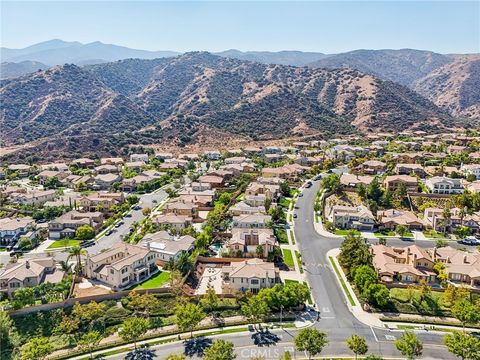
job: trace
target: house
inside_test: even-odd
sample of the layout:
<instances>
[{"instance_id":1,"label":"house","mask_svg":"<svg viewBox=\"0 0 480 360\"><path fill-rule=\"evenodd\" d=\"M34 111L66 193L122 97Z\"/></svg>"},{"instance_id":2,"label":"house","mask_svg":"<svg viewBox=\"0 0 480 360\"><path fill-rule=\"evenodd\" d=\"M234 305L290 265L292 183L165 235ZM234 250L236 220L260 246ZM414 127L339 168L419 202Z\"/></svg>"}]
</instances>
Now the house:
<instances>
[{"instance_id":1,"label":"house","mask_svg":"<svg viewBox=\"0 0 480 360\"><path fill-rule=\"evenodd\" d=\"M219 176L211 175L203 175L198 178L198 182L204 183L208 183L213 188L219 188L223 186L224 182L224 178Z\"/></svg>"},{"instance_id":2,"label":"house","mask_svg":"<svg viewBox=\"0 0 480 360\"><path fill-rule=\"evenodd\" d=\"M159 231L152 234L148 234L142 239L141 246L150 250L156 253L157 263L164 265L171 260L178 259L183 253L192 251L194 247L195 238L189 235L177 236L170 235L167 231Z\"/></svg>"},{"instance_id":3,"label":"house","mask_svg":"<svg viewBox=\"0 0 480 360\"><path fill-rule=\"evenodd\" d=\"M48 180L52 178L56 178L60 181L61 181L67 177L69 176L66 172L54 170L44 170L37 175L37 176L39 183L39 184L44 185L46 184Z\"/></svg>"},{"instance_id":4,"label":"house","mask_svg":"<svg viewBox=\"0 0 480 360\"><path fill-rule=\"evenodd\" d=\"M11 200L12 202L23 205L42 205L48 201L54 200L57 196L56 190L33 190L29 192L23 193L18 193L14 195L12 193Z\"/></svg>"},{"instance_id":5,"label":"house","mask_svg":"<svg viewBox=\"0 0 480 360\"><path fill-rule=\"evenodd\" d=\"M470 228L474 232L478 232L480 225L480 213L466 214L462 214L461 208L451 208L449 212L449 216L446 220L444 217L444 209L436 208L426 208L424 211L424 221L427 226L433 228L434 230L441 229L446 231L450 231L454 229L459 226L465 226Z\"/></svg>"},{"instance_id":6,"label":"house","mask_svg":"<svg viewBox=\"0 0 480 360\"><path fill-rule=\"evenodd\" d=\"M262 168L262 177L277 177L285 180L289 180L293 181L297 179L301 175L310 169L307 167L305 167L298 164L288 164L290 165L285 165L281 167L273 168Z\"/></svg>"},{"instance_id":7,"label":"house","mask_svg":"<svg viewBox=\"0 0 480 360\"><path fill-rule=\"evenodd\" d=\"M100 164L103 165L114 165L114 166L118 167L124 164L124 160L121 158L117 157L115 158L101 158L100 160Z\"/></svg>"},{"instance_id":8,"label":"house","mask_svg":"<svg viewBox=\"0 0 480 360\"><path fill-rule=\"evenodd\" d=\"M394 156L398 163L406 163L413 164L420 160L424 158L423 154L419 152L414 152L416 153L401 153L397 154Z\"/></svg>"},{"instance_id":9,"label":"house","mask_svg":"<svg viewBox=\"0 0 480 360\"><path fill-rule=\"evenodd\" d=\"M227 180L233 177L234 174L231 172L223 169L220 169L216 170L208 171L207 176L215 176L225 178L223 179Z\"/></svg>"},{"instance_id":10,"label":"house","mask_svg":"<svg viewBox=\"0 0 480 360\"><path fill-rule=\"evenodd\" d=\"M127 192L135 191L138 187L140 185L142 185L154 180L158 178L156 177L149 176L142 174L138 175L133 177L134 178L123 179L122 182L122 189Z\"/></svg>"},{"instance_id":11,"label":"house","mask_svg":"<svg viewBox=\"0 0 480 360\"><path fill-rule=\"evenodd\" d=\"M73 164L80 168L93 168L95 165L95 161L91 159L85 158L80 158L72 161L72 165Z\"/></svg>"},{"instance_id":12,"label":"house","mask_svg":"<svg viewBox=\"0 0 480 360\"><path fill-rule=\"evenodd\" d=\"M285 155L280 153L268 153L264 155L264 159L266 163L274 163L282 161L284 158L285 160Z\"/></svg>"},{"instance_id":13,"label":"house","mask_svg":"<svg viewBox=\"0 0 480 360\"><path fill-rule=\"evenodd\" d=\"M464 192L463 184L463 179L455 179L444 177L437 176L427 179L425 183L426 187L433 193L438 194L459 194Z\"/></svg>"},{"instance_id":14,"label":"house","mask_svg":"<svg viewBox=\"0 0 480 360\"><path fill-rule=\"evenodd\" d=\"M173 159L173 154L168 152L163 152L159 153L156 153L155 156L157 159L165 161L165 160L169 159Z\"/></svg>"},{"instance_id":15,"label":"house","mask_svg":"<svg viewBox=\"0 0 480 360\"><path fill-rule=\"evenodd\" d=\"M464 146L455 145L451 145L447 148L447 152L450 154L459 154L466 151L468 149Z\"/></svg>"},{"instance_id":16,"label":"house","mask_svg":"<svg viewBox=\"0 0 480 360\"><path fill-rule=\"evenodd\" d=\"M466 186L469 191L473 193L479 193L480 191L480 180L478 180L470 183Z\"/></svg>"},{"instance_id":17,"label":"house","mask_svg":"<svg viewBox=\"0 0 480 360\"><path fill-rule=\"evenodd\" d=\"M75 175L71 174L65 178L65 182L66 182L68 187L71 188L76 188L82 184L83 184L88 187L89 187L93 184L94 180L93 176L89 175L82 176L80 175Z\"/></svg>"},{"instance_id":18,"label":"house","mask_svg":"<svg viewBox=\"0 0 480 360\"><path fill-rule=\"evenodd\" d=\"M422 230L424 226L423 221L419 218L412 212L393 209L381 211L377 211L377 221L380 228L385 229L389 229L394 230L397 226L402 225L406 227L411 230Z\"/></svg>"},{"instance_id":19,"label":"house","mask_svg":"<svg viewBox=\"0 0 480 360\"><path fill-rule=\"evenodd\" d=\"M268 288L272 287L277 283L281 283L279 269L272 263L266 262L261 259L254 258L239 262L233 262L228 266L222 267L221 278L222 276L222 292L225 294L234 294L249 291L255 294L259 292L261 288Z\"/></svg>"},{"instance_id":20,"label":"house","mask_svg":"<svg viewBox=\"0 0 480 360\"><path fill-rule=\"evenodd\" d=\"M95 189L106 190L110 189L113 185L114 184L121 181L121 177L117 174L111 173L107 173L109 174L100 174L94 177L94 181L93 188Z\"/></svg>"},{"instance_id":21,"label":"house","mask_svg":"<svg viewBox=\"0 0 480 360\"><path fill-rule=\"evenodd\" d=\"M367 207L363 205L357 206L353 206L333 205L328 213L328 220L333 223L336 228L343 229L347 229L366 230L370 231L373 230L375 223L375 218L372 213Z\"/></svg>"},{"instance_id":22,"label":"house","mask_svg":"<svg viewBox=\"0 0 480 360\"><path fill-rule=\"evenodd\" d=\"M0 244L4 246L11 245L17 241L23 235L27 234L29 230L35 226L35 221L31 217L15 218L8 217L0 219Z\"/></svg>"},{"instance_id":23,"label":"house","mask_svg":"<svg viewBox=\"0 0 480 360\"><path fill-rule=\"evenodd\" d=\"M471 174L475 175L476 179L479 180L480 180L480 164L464 164L460 167L461 173L462 171L465 175L469 175Z\"/></svg>"},{"instance_id":24,"label":"house","mask_svg":"<svg viewBox=\"0 0 480 360\"><path fill-rule=\"evenodd\" d=\"M132 171L138 171L142 169L145 166L145 162L141 161L133 161L125 163L125 168Z\"/></svg>"},{"instance_id":25,"label":"house","mask_svg":"<svg viewBox=\"0 0 480 360\"><path fill-rule=\"evenodd\" d=\"M251 205L244 201L239 201L239 202L230 207L229 210L234 216L247 215L247 214L251 215L252 214L263 213L267 212L264 205Z\"/></svg>"},{"instance_id":26,"label":"house","mask_svg":"<svg viewBox=\"0 0 480 360\"><path fill-rule=\"evenodd\" d=\"M398 282L412 283L424 280L431 283L436 281L436 273L433 271L434 261L428 251L416 245L412 245L404 248L399 248L382 245L373 245L369 248L372 255L372 264L378 274L380 280L387 283Z\"/></svg>"},{"instance_id":27,"label":"house","mask_svg":"<svg viewBox=\"0 0 480 360\"><path fill-rule=\"evenodd\" d=\"M180 159L182 159L190 161L195 161L199 160L199 155L194 153L189 153L185 154L181 154L177 157Z\"/></svg>"},{"instance_id":28,"label":"house","mask_svg":"<svg viewBox=\"0 0 480 360\"><path fill-rule=\"evenodd\" d=\"M368 160L359 166L359 169L363 171L364 173L369 174L379 174L385 172L387 165L387 164L381 161L375 160Z\"/></svg>"},{"instance_id":29,"label":"house","mask_svg":"<svg viewBox=\"0 0 480 360\"><path fill-rule=\"evenodd\" d=\"M224 160L224 163L227 164L240 164L246 161L248 159L245 157L241 156L238 156L234 157L229 157Z\"/></svg>"},{"instance_id":30,"label":"house","mask_svg":"<svg viewBox=\"0 0 480 360\"><path fill-rule=\"evenodd\" d=\"M392 175L385 178L383 183L386 189L390 191L395 191L401 184L405 185L407 192L418 192L418 181L416 177L405 175Z\"/></svg>"},{"instance_id":31,"label":"house","mask_svg":"<svg viewBox=\"0 0 480 360\"><path fill-rule=\"evenodd\" d=\"M103 174L118 173L119 171L119 170L118 166L110 164L106 164L95 167L95 172L98 174Z\"/></svg>"},{"instance_id":32,"label":"house","mask_svg":"<svg viewBox=\"0 0 480 360\"><path fill-rule=\"evenodd\" d=\"M191 185L191 187L193 191L201 192L212 189L212 185L210 183L204 182L192 182Z\"/></svg>"},{"instance_id":33,"label":"house","mask_svg":"<svg viewBox=\"0 0 480 360\"><path fill-rule=\"evenodd\" d=\"M30 165L24 164L12 164L8 166L8 171L11 175L11 173L15 173L19 174L17 176L21 178L24 178L29 176L29 175L33 173L34 168Z\"/></svg>"},{"instance_id":34,"label":"house","mask_svg":"<svg viewBox=\"0 0 480 360\"><path fill-rule=\"evenodd\" d=\"M396 174L401 175L409 175L413 174L421 178L425 178L427 175L427 173L423 166L419 164L414 164L402 163L395 166L395 170Z\"/></svg>"},{"instance_id":35,"label":"house","mask_svg":"<svg viewBox=\"0 0 480 360\"><path fill-rule=\"evenodd\" d=\"M85 269L87 277L104 283L108 285L114 290L124 289L147 279L157 271L156 260L156 255L153 251L143 247L122 242L117 242L110 249L93 256L87 256Z\"/></svg>"},{"instance_id":36,"label":"house","mask_svg":"<svg viewBox=\"0 0 480 360\"><path fill-rule=\"evenodd\" d=\"M241 256L256 256L258 246L262 246L262 257L266 258L269 253L273 251L276 244L276 239L272 229L255 229L233 228L232 231L232 236L228 241L225 246L232 254L241 254Z\"/></svg>"},{"instance_id":37,"label":"house","mask_svg":"<svg viewBox=\"0 0 480 360\"><path fill-rule=\"evenodd\" d=\"M186 217L194 218L198 217L198 207L196 204L189 202L183 202L178 200L176 201L167 203L165 207L166 211L166 212L171 213L178 215L188 216Z\"/></svg>"},{"instance_id":38,"label":"house","mask_svg":"<svg viewBox=\"0 0 480 360\"><path fill-rule=\"evenodd\" d=\"M95 231L98 231L102 224L103 220L103 214L97 211L95 212L81 212L74 210L68 212L53 220L48 223L49 235L49 239L58 239L70 237L70 238L75 236L75 232L77 228L84 225L88 225L92 227Z\"/></svg>"},{"instance_id":39,"label":"house","mask_svg":"<svg viewBox=\"0 0 480 360\"><path fill-rule=\"evenodd\" d=\"M98 192L100 193L90 194L86 196L79 198L78 202L83 211L90 212L100 211L101 212L109 212L112 206L122 204L125 200L123 193Z\"/></svg>"},{"instance_id":40,"label":"house","mask_svg":"<svg viewBox=\"0 0 480 360\"><path fill-rule=\"evenodd\" d=\"M143 162L145 165L149 160L149 155L147 154L131 154L129 160L130 158L130 162Z\"/></svg>"},{"instance_id":41,"label":"house","mask_svg":"<svg viewBox=\"0 0 480 360\"><path fill-rule=\"evenodd\" d=\"M349 188L356 188L357 185L361 184L365 186L367 186L372 182L374 178L373 176L365 175L357 175L346 173L342 173L341 177L340 178L340 183L346 187Z\"/></svg>"},{"instance_id":42,"label":"house","mask_svg":"<svg viewBox=\"0 0 480 360\"><path fill-rule=\"evenodd\" d=\"M177 232L187 227L191 226L192 222L192 218L184 215L177 215L173 213L168 213L154 217L152 221L155 226L159 227L165 226L169 228L175 229Z\"/></svg>"},{"instance_id":43,"label":"house","mask_svg":"<svg viewBox=\"0 0 480 360\"><path fill-rule=\"evenodd\" d=\"M255 214L251 214L235 216L233 218L233 227L244 228L267 228L267 224L271 222L271 216L259 213Z\"/></svg>"},{"instance_id":44,"label":"house","mask_svg":"<svg viewBox=\"0 0 480 360\"><path fill-rule=\"evenodd\" d=\"M280 187L279 185L271 184L267 184L256 182L250 182L246 188L245 192L245 196L251 196L264 195L267 199L271 200L275 199L279 196L280 192Z\"/></svg>"},{"instance_id":45,"label":"house","mask_svg":"<svg viewBox=\"0 0 480 360\"><path fill-rule=\"evenodd\" d=\"M0 276L0 292L6 293L10 298L17 289L37 286L43 283L49 283L56 284L62 281L65 276L65 272L58 270L54 258L21 258L17 260L17 262L7 264L3 272Z\"/></svg>"},{"instance_id":46,"label":"house","mask_svg":"<svg viewBox=\"0 0 480 360\"><path fill-rule=\"evenodd\" d=\"M219 160L221 157L221 155L219 151L207 151L203 152L204 157L208 160Z\"/></svg>"},{"instance_id":47,"label":"house","mask_svg":"<svg viewBox=\"0 0 480 360\"><path fill-rule=\"evenodd\" d=\"M67 164L65 163L48 163L50 164L46 164L40 165L41 170L50 170L62 172L68 172L69 170L69 168Z\"/></svg>"}]
</instances>

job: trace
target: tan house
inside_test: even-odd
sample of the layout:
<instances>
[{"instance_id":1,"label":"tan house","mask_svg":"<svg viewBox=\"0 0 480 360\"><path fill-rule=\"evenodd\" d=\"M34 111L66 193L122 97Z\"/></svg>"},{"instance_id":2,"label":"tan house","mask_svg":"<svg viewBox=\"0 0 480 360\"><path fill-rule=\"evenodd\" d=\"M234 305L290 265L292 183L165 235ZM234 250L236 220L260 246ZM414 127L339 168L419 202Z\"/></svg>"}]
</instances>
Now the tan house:
<instances>
[{"instance_id":1,"label":"tan house","mask_svg":"<svg viewBox=\"0 0 480 360\"><path fill-rule=\"evenodd\" d=\"M165 208L167 213L173 213L177 215L181 215L186 216L192 218L197 218L198 216L198 207L196 204L189 202L184 202L180 200L177 201L171 202L170 202L166 204Z\"/></svg>"},{"instance_id":2,"label":"tan house","mask_svg":"<svg viewBox=\"0 0 480 360\"><path fill-rule=\"evenodd\" d=\"M260 289L273 287L277 283L281 283L279 269L275 267L273 263L266 262L258 258L254 258L239 262L232 262L230 266L224 266L222 269L222 290L224 294L232 294L250 291L255 294L259 292Z\"/></svg>"},{"instance_id":3,"label":"tan house","mask_svg":"<svg viewBox=\"0 0 480 360\"><path fill-rule=\"evenodd\" d=\"M232 254L240 254L243 256L250 256L257 257L257 247L262 246L262 255L265 259L271 251L273 251L276 244L276 239L272 229L254 229L232 228L232 236L228 241L225 246Z\"/></svg>"},{"instance_id":4,"label":"tan house","mask_svg":"<svg viewBox=\"0 0 480 360\"><path fill-rule=\"evenodd\" d=\"M12 202L17 203L23 205L42 205L49 201L53 201L57 196L56 191L52 189L53 190L33 190L29 192L25 193L19 193L14 196L16 197L11 197Z\"/></svg>"},{"instance_id":5,"label":"tan house","mask_svg":"<svg viewBox=\"0 0 480 360\"><path fill-rule=\"evenodd\" d=\"M84 225L88 225L92 227L95 231L98 231L102 224L104 218L103 213L99 212L81 212L74 210L64 214L48 223L49 235L49 239L59 239L69 237L74 237L77 228Z\"/></svg>"},{"instance_id":6,"label":"tan house","mask_svg":"<svg viewBox=\"0 0 480 360\"><path fill-rule=\"evenodd\" d=\"M349 229L366 230L370 231L374 229L375 223L375 218L372 213L367 207L363 205L357 206L349 206L335 205L327 210L327 219L334 224L335 227L341 229Z\"/></svg>"},{"instance_id":7,"label":"tan house","mask_svg":"<svg viewBox=\"0 0 480 360\"><path fill-rule=\"evenodd\" d=\"M106 251L93 256L87 256L85 271L88 278L100 281L112 287L112 289L117 290L129 287L136 283L142 282L147 279L157 271L156 260L156 254L152 251L143 247L122 242L114 244L113 247Z\"/></svg>"},{"instance_id":8,"label":"tan house","mask_svg":"<svg viewBox=\"0 0 480 360\"><path fill-rule=\"evenodd\" d=\"M343 173L340 178L340 180L341 184L349 188L354 188L358 185L361 184L365 186L367 186L372 182L374 178L373 176L365 175L358 175L346 173Z\"/></svg>"},{"instance_id":9,"label":"tan house","mask_svg":"<svg viewBox=\"0 0 480 360\"><path fill-rule=\"evenodd\" d=\"M81 197L78 202L83 211L90 212L100 211L101 212L109 212L112 206L121 204L125 201L123 193L100 192L98 193L90 194L86 196Z\"/></svg>"},{"instance_id":10,"label":"tan house","mask_svg":"<svg viewBox=\"0 0 480 360\"><path fill-rule=\"evenodd\" d=\"M159 231L152 234L148 234L142 239L141 246L146 248L155 252L157 261L158 264L163 266L172 259L174 260L180 257L182 253L190 252L194 247L195 238L189 235L177 236L170 235L167 231Z\"/></svg>"},{"instance_id":11,"label":"tan house","mask_svg":"<svg viewBox=\"0 0 480 360\"><path fill-rule=\"evenodd\" d=\"M210 175L203 175L198 178L198 182L202 183L206 183L210 184L211 188L219 188L223 186L224 182L224 178L220 176Z\"/></svg>"},{"instance_id":12,"label":"tan house","mask_svg":"<svg viewBox=\"0 0 480 360\"><path fill-rule=\"evenodd\" d=\"M394 191L401 185L399 184L404 184L407 190L407 192L418 192L418 181L416 177L412 177L407 175L391 175L393 176L388 176L385 178L383 183L386 189L390 191Z\"/></svg>"},{"instance_id":13,"label":"tan house","mask_svg":"<svg viewBox=\"0 0 480 360\"><path fill-rule=\"evenodd\" d=\"M153 223L158 227L166 226L175 229L177 232L187 227L191 226L192 222L192 218L188 216L182 215L177 215L173 213L165 213L167 214L160 215L154 218L153 219Z\"/></svg>"},{"instance_id":14,"label":"tan house","mask_svg":"<svg viewBox=\"0 0 480 360\"><path fill-rule=\"evenodd\" d=\"M33 287L43 283L49 283L56 284L63 280L65 273L62 271L57 269L55 261L53 258L35 258L31 259L21 258L15 263L11 263L7 264L3 272L0 276L0 292L7 293L10 298L14 292L20 288Z\"/></svg>"},{"instance_id":15,"label":"tan house","mask_svg":"<svg viewBox=\"0 0 480 360\"><path fill-rule=\"evenodd\" d=\"M246 228L267 228L267 224L271 222L271 216L259 213L255 214L251 214L235 216L233 218L233 227Z\"/></svg>"},{"instance_id":16,"label":"tan house","mask_svg":"<svg viewBox=\"0 0 480 360\"><path fill-rule=\"evenodd\" d=\"M387 229L391 229L393 230L399 225L407 226L406 227L411 230L421 230L425 227L423 221L419 218L412 212L393 209L382 211L377 211L377 221L380 228Z\"/></svg>"},{"instance_id":17,"label":"tan house","mask_svg":"<svg viewBox=\"0 0 480 360\"><path fill-rule=\"evenodd\" d=\"M359 168L361 170L367 174L379 174L385 172L387 165L387 164L381 161L375 160L368 160L361 164Z\"/></svg>"},{"instance_id":18,"label":"tan house","mask_svg":"<svg viewBox=\"0 0 480 360\"><path fill-rule=\"evenodd\" d=\"M423 166L419 164L410 164L406 163L404 164L398 164L395 166L395 170L396 174L401 175L407 175L414 174L421 178L425 178L427 175L427 173Z\"/></svg>"}]
</instances>

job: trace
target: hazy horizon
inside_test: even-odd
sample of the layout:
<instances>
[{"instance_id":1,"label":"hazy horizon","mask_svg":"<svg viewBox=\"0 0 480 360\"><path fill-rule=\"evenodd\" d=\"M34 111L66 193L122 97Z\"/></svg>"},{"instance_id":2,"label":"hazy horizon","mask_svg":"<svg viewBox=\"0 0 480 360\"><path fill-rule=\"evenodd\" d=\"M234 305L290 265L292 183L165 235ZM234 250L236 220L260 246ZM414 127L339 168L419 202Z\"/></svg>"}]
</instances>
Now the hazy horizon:
<instances>
[{"instance_id":1,"label":"hazy horizon","mask_svg":"<svg viewBox=\"0 0 480 360\"><path fill-rule=\"evenodd\" d=\"M273 51L292 50L308 52L338 53L359 49L411 49L428 50L440 53L480 53L480 3L476 1L385 1L381 2L359 1L260 2L158 1L86 1L1 1L1 47L21 48L54 38L85 43L100 41L104 43L151 51L166 50L181 52L200 50L214 52L236 49L242 51Z\"/></svg>"}]
</instances>

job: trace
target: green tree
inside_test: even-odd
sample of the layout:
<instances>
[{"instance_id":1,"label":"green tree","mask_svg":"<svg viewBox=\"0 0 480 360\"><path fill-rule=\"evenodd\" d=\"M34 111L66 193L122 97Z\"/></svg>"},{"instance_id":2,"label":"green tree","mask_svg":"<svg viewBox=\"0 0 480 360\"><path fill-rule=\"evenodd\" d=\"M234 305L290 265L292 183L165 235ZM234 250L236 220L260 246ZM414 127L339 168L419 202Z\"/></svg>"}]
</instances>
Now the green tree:
<instances>
[{"instance_id":1,"label":"green tree","mask_svg":"<svg viewBox=\"0 0 480 360\"><path fill-rule=\"evenodd\" d=\"M436 239L435 242L435 246L436 248L440 248L447 247L448 245L448 241L444 239Z\"/></svg>"},{"instance_id":2,"label":"green tree","mask_svg":"<svg viewBox=\"0 0 480 360\"><path fill-rule=\"evenodd\" d=\"M395 229L395 232L402 237L406 235L408 232L408 228L404 225L397 225Z\"/></svg>"},{"instance_id":3,"label":"green tree","mask_svg":"<svg viewBox=\"0 0 480 360\"><path fill-rule=\"evenodd\" d=\"M456 301L451 308L451 311L454 317L458 319L462 323L463 329L468 324L475 324L479 322L480 318L480 312L478 306L477 306L466 299L461 299Z\"/></svg>"},{"instance_id":4,"label":"green tree","mask_svg":"<svg viewBox=\"0 0 480 360\"><path fill-rule=\"evenodd\" d=\"M259 296L254 296L249 298L246 304L242 305L241 310L244 316L248 318L254 324L262 322L270 312L270 309L267 302Z\"/></svg>"},{"instance_id":5,"label":"green tree","mask_svg":"<svg viewBox=\"0 0 480 360\"><path fill-rule=\"evenodd\" d=\"M176 318L176 322L178 326L181 331L191 331L191 337L193 337L193 329L205 318L205 314L200 306L193 303L187 302L183 302L176 306L175 314Z\"/></svg>"},{"instance_id":6,"label":"green tree","mask_svg":"<svg viewBox=\"0 0 480 360\"><path fill-rule=\"evenodd\" d=\"M288 183L289 182L284 181L280 183L280 191L282 195L282 196L286 197L290 197L291 193L291 189Z\"/></svg>"},{"instance_id":7,"label":"green tree","mask_svg":"<svg viewBox=\"0 0 480 360\"><path fill-rule=\"evenodd\" d=\"M285 220L286 217L282 207L278 205L277 206L271 207L269 210L269 214L272 218L273 223L274 222L278 222L284 220Z\"/></svg>"},{"instance_id":8,"label":"green tree","mask_svg":"<svg viewBox=\"0 0 480 360\"><path fill-rule=\"evenodd\" d=\"M142 211L143 216L147 216L151 214L152 210L151 208L147 207L145 208L143 208Z\"/></svg>"},{"instance_id":9,"label":"green tree","mask_svg":"<svg viewBox=\"0 0 480 360\"><path fill-rule=\"evenodd\" d=\"M46 358L54 349L52 344L48 338L44 337L35 337L31 339L21 347L20 360L42 360Z\"/></svg>"},{"instance_id":10,"label":"green tree","mask_svg":"<svg viewBox=\"0 0 480 360\"><path fill-rule=\"evenodd\" d=\"M402 355L408 358L407 359L411 360L422 355L423 349L423 345L421 341L417 337L413 331L408 331L408 330L404 332L401 338L400 338L395 341L395 345Z\"/></svg>"},{"instance_id":11,"label":"green tree","mask_svg":"<svg viewBox=\"0 0 480 360\"><path fill-rule=\"evenodd\" d=\"M354 269L362 265L367 265L371 266L372 262L372 256L369 249L367 245L361 236L353 232L349 232L342 243L340 251L340 254L338 259L341 265L346 271L346 274L350 279L353 274L351 274L352 269Z\"/></svg>"},{"instance_id":12,"label":"green tree","mask_svg":"<svg viewBox=\"0 0 480 360\"><path fill-rule=\"evenodd\" d=\"M35 292L33 288L20 288L14 292L12 304L15 309L18 309L22 308L26 306L30 306L35 304Z\"/></svg>"},{"instance_id":13,"label":"green tree","mask_svg":"<svg viewBox=\"0 0 480 360\"><path fill-rule=\"evenodd\" d=\"M91 239L95 236L95 232L93 228L90 226L85 224L81 226L76 229L75 234L76 238L82 240L87 240Z\"/></svg>"},{"instance_id":14,"label":"green tree","mask_svg":"<svg viewBox=\"0 0 480 360\"><path fill-rule=\"evenodd\" d=\"M463 360L471 359L476 360L480 359L480 340L477 338L464 332L458 331L454 331L444 336L444 343L447 348L449 352Z\"/></svg>"},{"instance_id":15,"label":"green tree","mask_svg":"<svg viewBox=\"0 0 480 360\"><path fill-rule=\"evenodd\" d=\"M234 347L233 343L222 339L217 340L213 341L212 345L205 349L203 357L204 360L232 360L236 358L234 351Z\"/></svg>"},{"instance_id":16,"label":"green tree","mask_svg":"<svg viewBox=\"0 0 480 360\"><path fill-rule=\"evenodd\" d=\"M327 336L325 333L313 328L304 328L297 333L294 338L294 344L297 351L306 351L308 354L308 358L310 359L314 356L320 353L323 349L328 343Z\"/></svg>"},{"instance_id":17,"label":"green tree","mask_svg":"<svg viewBox=\"0 0 480 360\"><path fill-rule=\"evenodd\" d=\"M136 343L139 337L140 337L146 333L149 327L149 322L147 319L134 317L128 319L123 322L119 332L119 336L125 341L132 342L133 340L135 349L136 349Z\"/></svg>"},{"instance_id":18,"label":"green tree","mask_svg":"<svg viewBox=\"0 0 480 360\"><path fill-rule=\"evenodd\" d=\"M375 177L368 186L367 189L367 195L368 199L376 203L377 204L379 204L383 193L377 178Z\"/></svg>"},{"instance_id":19,"label":"green tree","mask_svg":"<svg viewBox=\"0 0 480 360\"><path fill-rule=\"evenodd\" d=\"M87 251L79 246L80 245L74 245L69 249L67 250L68 254L68 259L72 258L70 257L75 257L76 259L76 265L75 270L77 273L81 273L82 269L81 258L82 255L86 255Z\"/></svg>"},{"instance_id":20,"label":"green tree","mask_svg":"<svg viewBox=\"0 0 480 360\"><path fill-rule=\"evenodd\" d=\"M355 354L355 359L357 359L358 355L365 355L368 351L368 347L365 338L362 337L357 335L353 335L346 340L348 348Z\"/></svg>"},{"instance_id":21,"label":"green tree","mask_svg":"<svg viewBox=\"0 0 480 360\"><path fill-rule=\"evenodd\" d=\"M390 293L388 289L385 285L376 283L377 284L372 284L368 285L368 286L364 292L364 295L369 303L380 308L384 307L389 303L390 299Z\"/></svg>"},{"instance_id":22,"label":"green tree","mask_svg":"<svg viewBox=\"0 0 480 360\"><path fill-rule=\"evenodd\" d=\"M152 294L148 293L140 294L134 290L129 293L127 298L128 300L128 307L135 312L143 315L148 317L160 304L159 300Z\"/></svg>"},{"instance_id":23,"label":"green tree","mask_svg":"<svg viewBox=\"0 0 480 360\"><path fill-rule=\"evenodd\" d=\"M455 234L456 234L458 238L462 239L467 237L471 235L471 230L469 227L465 226L457 226L455 230Z\"/></svg>"},{"instance_id":24,"label":"green tree","mask_svg":"<svg viewBox=\"0 0 480 360\"><path fill-rule=\"evenodd\" d=\"M342 187L340 180L340 178L338 174L333 173L323 178L321 184L324 189L329 192L339 193Z\"/></svg>"},{"instance_id":25,"label":"green tree","mask_svg":"<svg viewBox=\"0 0 480 360\"><path fill-rule=\"evenodd\" d=\"M0 358L5 359L9 359L14 351L19 348L20 342L20 338L16 328L8 313L4 311L0 311Z\"/></svg>"},{"instance_id":26,"label":"green tree","mask_svg":"<svg viewBox=\"0 0 480 360\"><path fill-rule=\"evenodd\" d=\"M218 307L219 303L219 299L215 291L212 287L209 286L205 294L201 300L201 304L204 309L208 312L215 310Z\"/></svg>"},{"instance_id":27,"label":"green tree","mask_svg":"<svg viewBox=\"0 0 480 360\"><path fill-rule=\"evenodd\" d=\"M354 283L359 292L363 293L365 288L367 288L370 284L378 283L378 276L375 270L371 266L365 265L361 265L355 269L354 274Z\"/></svg>"},{"instance_id":28,"label":"green tree","mask_svg":"<svg viewBox=\"0 0 480 360\"><path fill-rule=\"evenodd\" d=\"M225 205L228 205L230 203L231 199L232 198L230 193L226 192L222 192L224 193L221 193L218 199L219 202Z\"/></svg>"},{"instance_id":29,"label":"green tree","mask_svg":"<svg viewBox=\"0 0 480 360\"><path fill-rule=\"evenodd\" d=\"M97 331L91 331L87 333L86 333L79 339L78 344L78 345L82 351L88 352L90 356L90 358L93 358L92 353L93 351L97 346L100 342L102 338L102 335Z\"/></svg>"}]
</instances>

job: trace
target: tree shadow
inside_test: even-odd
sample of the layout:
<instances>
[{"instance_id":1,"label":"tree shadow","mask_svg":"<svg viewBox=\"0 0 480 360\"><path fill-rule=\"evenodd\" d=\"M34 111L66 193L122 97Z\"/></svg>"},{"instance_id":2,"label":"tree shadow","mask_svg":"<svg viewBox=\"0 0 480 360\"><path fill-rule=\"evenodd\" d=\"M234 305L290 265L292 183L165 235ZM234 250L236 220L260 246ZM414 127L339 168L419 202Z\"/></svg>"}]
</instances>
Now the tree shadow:
<instances>
[{"instance_id":1,"label":"tree shadow","mask_svg":"<svg viewBox=\"0 0 480 360\"><path fill-rule=\"evenodd\" d=\"M184 348L185 346L184 354L190 357L195 356L202 357L205 349L212 345L212 340L208 338L202 337L198 337L196 338L192 338L184 341Z\"/></svg>"},{"instance_id":2,"label":"tree shadow","mask_svg":"<svg viewBox=\"0 0 480 360\"><path fill-rule=\"evenodd\" d=\"M126 355L125 360L152 360L156 358L156 356L155 351L150 349L147 344L147 346L142 347L131 351Z\"/></svg>"},{"instance_id":3,"label":"tree shadow","mask_svg":"<svg viewBox=\"0 0 480 360\"><path fill-rule=\"evenodd\" d=\"M279 335L274 334L267 330L260 330L251 335L251 337L253 340L255 345L262 347L263 346L271 346L276 345L276 344L280 339Z\"/></svg>"}]
</instances>

